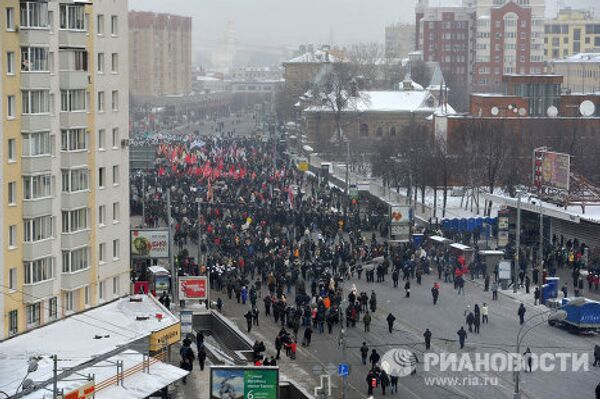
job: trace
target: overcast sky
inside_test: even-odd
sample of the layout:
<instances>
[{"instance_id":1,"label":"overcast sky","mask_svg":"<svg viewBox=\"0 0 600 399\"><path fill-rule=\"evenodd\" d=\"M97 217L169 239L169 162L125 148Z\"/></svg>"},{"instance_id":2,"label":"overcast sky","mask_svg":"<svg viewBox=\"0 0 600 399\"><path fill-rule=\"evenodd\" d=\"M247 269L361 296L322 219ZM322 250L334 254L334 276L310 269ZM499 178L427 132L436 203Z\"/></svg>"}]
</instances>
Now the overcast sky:
<instances>
[{"instance_id":1,"label":"overcast sky","mask_svg":"<svg viewBox=\"0 0 600 399\"><path fill-rule=\"evenodd\" d=\"M195 48L211 47L217 44L224 31L228 20L233 20L239 44L249 45L284 46L295 47L301 43L328 43L332 31L335 44L378 41L384 43L384 25L398 21L414 23L414 6L417 0L129 0L130 9L147 10L193 16L194 37L193 44ZM584 7L597 7L596 15L600 16L600 0L547 0L548 7L554 8L558 2L561 6ZM430 0L433 4L439 0ZM446 2L450 0L440 0Z\"/></svg>"}]
</instances>

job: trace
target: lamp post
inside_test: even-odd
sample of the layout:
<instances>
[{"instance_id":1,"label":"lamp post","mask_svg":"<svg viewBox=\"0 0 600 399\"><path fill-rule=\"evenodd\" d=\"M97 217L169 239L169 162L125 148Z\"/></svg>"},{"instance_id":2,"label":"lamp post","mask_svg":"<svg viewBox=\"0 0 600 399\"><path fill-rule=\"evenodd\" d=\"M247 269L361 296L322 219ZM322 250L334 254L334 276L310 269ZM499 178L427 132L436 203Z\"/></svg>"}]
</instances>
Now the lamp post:
<instances>
[{"instance_id":1,"label":"lamp post","mask_svg":"<svg viewBox=\"0 0 600 399\"><path fill-rule=\"evenodd\" d=\"M520 243L521 221L521 191L517 190L517 215L516 238L516 245L512 279L513 281L513 293L517 293L517 269L520 264Z\"/></svg>"},{"instance_id":2,"label":"lamp post","mask_svg":"<svg viewBox=\"0 0 600 399\"><path fill-rule=\"evenodd\" d=\"M522 341L528 333L535 328L545 323L547 320L543 320L537 323L530 327L528 325L531 320L537 317L542 316L549 313L554 312L554 313L549 316L547 321L560 321L566 319L567 314L564 310L559 310L555 312L551 309L551 310L546 311L535 315L526 320L526 322L520 328L517 335L516 345L516 349L517 355L521 353L520 350ZM513 399L521 399L520 374L520 367L516 367L515 376L515 386L513 395ZM526 330L525 327L528 327Z\"/></svg>"},{"instance_id":3,"label":"lamp post","mask_svg":"<svg viewBox=\"0 0 600 399\"><path fill-rule=\"evenodd\" d=\"M539 224L539 264L538 283L540 294L541 295L543 287L544 265L544 224L543 226L544 211L543 204L540 198L540 207L539 211L540 215Z\"/></svg>"}]
</instances>

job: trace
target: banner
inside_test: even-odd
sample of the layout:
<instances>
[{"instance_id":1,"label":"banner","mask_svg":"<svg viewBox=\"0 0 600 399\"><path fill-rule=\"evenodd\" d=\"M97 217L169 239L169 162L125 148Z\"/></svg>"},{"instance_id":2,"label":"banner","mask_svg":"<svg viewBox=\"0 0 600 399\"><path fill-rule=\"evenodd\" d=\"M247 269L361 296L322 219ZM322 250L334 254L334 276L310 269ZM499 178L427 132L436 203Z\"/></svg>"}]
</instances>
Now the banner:
<instances>
[{"instance_id":1,"label":"banner","mask_svg":"<svg viewBox=\"0 0 600 399\"><path fill-rule=\"evenodd\" d=\"M203 276L188 276L184 277L179 277L178 287L179 289L179 300L203 300L207 299L207 277Z\"/></svg>"},{"instance_id":2,"label":"banner","mask_svg":"<svg viewBox=\"0 0 600 399\"><path fill-rule=\"evenodd\" d=\"M279 369L275 367L237 367L216 366L211 367L210 382L210 399L278 399L279 395Z\"/></svg>"},{"instance_id":3,"label":"banner","mask_svg":"<svg viewBox=\"0 0 600 399\"><path fill-rule=\"evenodd\" d=\"M412 218L412 208L408 206L390 205L390 235L393 240L408 241L410 240L410 230Z\"/></svg>"},{"instance_id":4,"label":"banner","mask_svg":"<svg viewBox=\"0 0 600 399\"><path fill-rule=\"evenodd\" d=\"M168 229L145 229L141 230L131 230L130 241L130 250L132 258L169 258L169 233Z\"/></svg>"},{"instance_id":5,"label":"banner","mask_svg":"<svg viewBox=\"0 0 600 399\"><path fill-rule=\"evenodd\" d=\"M552 189L568 191L570 182L570 155L568 154L547 151L544 149L535 149L534 154L533 183L536 188L541 189L546 187Z\"/></svg>"}]
</instances>

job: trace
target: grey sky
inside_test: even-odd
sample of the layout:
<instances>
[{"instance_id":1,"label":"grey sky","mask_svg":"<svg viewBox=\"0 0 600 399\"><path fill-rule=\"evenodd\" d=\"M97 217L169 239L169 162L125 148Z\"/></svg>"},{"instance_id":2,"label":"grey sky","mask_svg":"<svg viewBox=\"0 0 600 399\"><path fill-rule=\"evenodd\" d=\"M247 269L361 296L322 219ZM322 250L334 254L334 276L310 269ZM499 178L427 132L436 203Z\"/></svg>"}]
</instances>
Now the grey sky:
<instances>
[{"instance_id":1,"label":"grey sky","mask_svg":"<svg viewBox=\"0 0 600 399\"><path fill-rule=\"evenodd\" d=\"M378 41L384 43L384 25L398 21L410 23L414 22L414 6L417 0L129 0L130 9L147 10L192 16L194 29L194 48L214 47L225 30L226 24L229 19L233 21L239 42L243 45L287 46L294 47L301 43L327 43L332 30L335 44ZM555 9L557 5L561 7L596 7L596 15L600 17L600 0L547 0L548 11Z\"/></svg>"},{"instance_id":2,"label":"grey sky","mask_svg":"<svg viewBox=\"0 0 600 399\"><path fill-rule=\"evenodd\" d=\"M129 9L158 11L192 16L194 29L194 47L215 46L224 31L228 18L234 22L237 38L240 43L253 45L261 43L266 45L295 47L300 43L327 43L332 29L335 41L339 44L376 41L383 43L384 37L384 25L401 20L408 22L414 21L414 6L417 0L129 0Z\"/></svg>"}]
</instances>

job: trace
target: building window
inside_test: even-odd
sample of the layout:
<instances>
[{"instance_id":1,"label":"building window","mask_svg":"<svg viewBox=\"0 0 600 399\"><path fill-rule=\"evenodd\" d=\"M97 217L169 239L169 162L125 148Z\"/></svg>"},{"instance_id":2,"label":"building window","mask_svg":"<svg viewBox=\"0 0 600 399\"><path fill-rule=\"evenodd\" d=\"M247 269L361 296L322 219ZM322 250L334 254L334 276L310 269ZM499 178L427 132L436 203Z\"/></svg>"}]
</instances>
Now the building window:
<instances>
[{"instance_id":1,"label":"building window","mask_svg":"<svg viewBox=\"0 0 600 399\"><path fill-rule=\"evenodd\" d=\"M98 132L98 149L101 150L105 149L105 129L100 129Z\"/></svg>"},{"instance_id":2,"label":"building window","mask_svg":"<svg viewBox=\"0 0 600 399\"><path fill-rule=\"evenodd\" d=\"M85 20L84 5L74 5L60 4L60 29L79 30L85 30Z\"/></svg>"},{"instance_id":3,"label":"building window","mask_svg":"<svg viewBox=\"0 0 600 399\"><path fill-rule=\"evenodd\" d=\"M6 53L7 66L6 64L7 70L7 74L10 75L14 75L15 73L15 53L11 51L10 51Z\"/></svg>"},{"instance_id":4,"label":"building window","mask_svg":"<svg viewBox=\"0 0 600 399\"><path fill-rule=\"evenodd\" d=\"M69 291L65 293L65 310L68 311L73 311L74 307L74 292L70 291Z\"/></svg>"},{"instance_id":5,"label":"building window","mask_svg":"<svg viewBox=\"0 0 600 399\"><path fill-rule=\"evenodd\" d=\"M8 205L16 205L16 182L9 182L7 191L8 197Z\"/></svg>"},{"instance_id":6,"label":"building window","mask_svg":"<svg viewBox=\"0 0 600 399\"><path fill-rule=\"evenodd\" d=\"M106 206L104 205L100 205L99 208L99 223L100 225L104 225L106 221Z\"/></svg>"},{"instance_id":7,"label":"building window","mask_svg":"<svg viewBox=\"0 0 600 399\"><path fill-rule=\"evenodd\" d=\"M89 247L84 247L80 248L70 251L62 251L62 273L74 273L79 271L89 269Z\"/></svg>"},{"instance_id":8,"label":"building window","mask_svg":"<svg viewBox=\"0 0 600 399\"><path fill-rule=\"evenodd\" d=\"M41 303L34 303L36 304L28 305L26 308L27 320L27 326L29 327L38 326L40 323L40 319Z\"/></svg>"},{"instance_id":9,"label":"building window","mask_svg":"<svg viewBox=\"0 0 600 399\"><path fill-rule=\"evenodd\" d=\"M112 173L113 185L117 185L120 183L119 172L119 167L118 165L114 165L112 168Z\"/></svg>"},{"instance_id":10,"label":"building window","mask_svg":"<svg viewBox=\"0 0 600 399\"><path fill-rule=\"evenodd\" d=\"M100 300L103 300L104 298L104 294L105 286L104 281L100 281L98 287L98 295Z\"/></svg>"},{"instance_id":11,"label":"building window","mask_svg":"<svg viewBox=\"0 0 600 399\"><path fill-rule=\"evenodd\" d=\"M31 114L48 114L50 109L49 104L50 104L49 97L49 90L22 90L22 112L24 115Z\"/></svg>"},{"instance_id":12,"label":"building window","mask_svg":"<svg viewBox=\"0 0 600 399\"><path fill-rule=\"evenodd\" d=\"M61 112L68 112L87 111L87 94L85 89L77 89L73 90L61 90Z\"/></svg>"},{"instance_id":13,"label":"building window","mask_svg":"<svg viewBox=\"0 0 600 399\"><path fill-rule=\"evenodd\" d=\"M112 110L114 111L118 111L119 105L119 95L118 91L114 90L116 91L112 91Z\"/></svg>"},{"instance_id":14,"label":"building window","mask_svg":"<svg viewBox=\"0 0 600 399\"><path fill-rule=\"evenodd\" d=\"M391 137L395 137L396 135L396 128L394 127L390 127L389 132L389 136Z\"/></svg>"},{"instance_id":15,"label":"building window","mask_svg":"<svg viewBox=\"0 0 600 399\"><path fill-rule=\"evenodd\" d=\"M10 225L9 228L8 232L9 240L8 245L9 249L13 249L16 248L17 244L17 226L15 225Z\"/></svg>"},{"instance_id":16,"label":"building window","mask_svg":"<svg viewBox=\"0 0 600 399\"><path fill-rule=\"evenodd\" d=\"M14 335L18 333L18 311L16 310L11 310L13 311L9 311L8 315L9 323L8 331L9 335Z\"/></svg>"},{"instance_id":17,"label":"building window","mask_svg":"<svg viewBox=\"0 0 600 399\"><path fill-rule=\"evenodd\" d=\"M54 278L54 259L51 257L45 257L34 261L24 262L25 276L25 284L35 284L41 282L50 280Z\"/></svg>"},{"instance_id":18,"label":"building window","mask_svg":"<svg viewBox=\"0 0 600 399\"><path fill-rule=\"evenodd\" d=\"M9 289L12 290L16 290L17 288L17 270L16 268L13 268L9 269Z\"/></svg>"},{"instance_id":19,"label":"building window","mask_svg":"<svg viewBox=\"0 0 600 399\"><path fill-rule=\"evenodd\" d=\"M118 239L114 239L113 242L113 260L118 260L120 256L120 240Z\"/></svg>"},{"instance_id":20,"label":"building window","mask_svg":"<svg viewBox=\"0 0 600 399\"><path fill-rule=\"evenodd\" d=\"M99 254L98 252L99 263L101 263L101 264L106 262L106 243L100 243L99 246Z\"/></svg>"},{"instance_id":21,"label":"building window","mask_svg":"<svg viewBox=\"0 0 600 399\"><path fill-rule=\"evenodd\" d=\"M376 133L377 137L382 137L383 135L383 129L380 125L378 128L377 126Z\"/></svg>"},{"instance_id":22,"label":"building window","mask_svg":"<svg viewBox=\"0 0 600 399\"><path fill-rule=\"evenodd\" d=\"M119 69L119 64L118 53L112 53L111 60L112 73L118 73Z\"/></svg>"},{"instance_id":23,"label":"building window","mask_svg":"<svg viewBox=\"0 0 600 399\"><path fill-rule=\"evenodd\" d=\"M88 218L88 208L82 208L77 210L69 211L62 211L62 233L72 233L87 229L89 227Z\"/></svg>"},{"instance_id":24,"label":"building window","mask_svg":"<svg viewBox=\"0 0 600 399\"><path fill-rule=\"evenodd\" d=\"M51 147L50 132L35 132L33 133L23 133L22 137L23 137L22 155L26 157L29 156L36 156L51 155Z\"/></svg>"},{"instance_id":25,"label":"building window","mask_svg":"<svg viewBox=\"0 0 600 399\"><path fill-rule=\"evenodd\" d=\"M113 277L113 295L117 295L119 291L119 281L118 277Z\"/></svg>"},{"instance_id":26,"label":"building window","mask_svg":"<svg viewBox=\"0 0 600 399\"><path fill-rule=\"evenodd\" d=\"M105 58L104 57L104 53L98 53L98 57L97 68L98 73L103 73L104 71L104 62Z\"/></svg>"},{"instance_id":27,"label":"building window","mask_svg":"<svg viewBox=\"0 0 600 399\"><path fill-rule=\"evenodd\" d=\"M88 71L88 51L83 50L72 49L74 50L60 50L59 55L60 71Z\"/></svg>"},{"instance_id":28,"label":"building window","mask_svg":"<svg viewBox=\"0 0 600 399\"><path fill-rule=\"evenodd\" d=\"M113 128L112 131L112 148L114 149L118 149L119 145L119 129L117 128Z\"/></svg>"},{"instance_id":29,"label":"building window","mask_svg":"<svg viewBox=\"0 0 600 399\"><path fill-rule=\"evenodd\" d=\"M8 162L16 162L16 139L8 139L8 145L7 143L8 149L7 148L8 153Z\"/></svg>"},{"instance_id":30,"label":"building window","mask_svg":"<svg viewBox=\"0 0 600 399\"><path fill-rule=\"evenodd\" d=\"M106 171L105 167L100 167L98 170L98 184L99 188L104 188L106 183Z\"/></svg>"},{"instance_id":31,"label":"building window","mask_svg":"<svg viewBox=\"0 0 600 399\"><path fill-rule=\"evenodd\" d=\"M118 35L118 17L113 15L112 17L111 15L111 34L114 36Z\"/></svg>"},{"instance_id":32,"label":"building window","mask_svg":"<svg viewBox=\"0 0 600 399\"><path fill-rule=\"evenodd\" d=\"M98 102L97 100L98 106L98 111L100 112L104 112L105 108L105 94L103 91L99 91L98 94Z\"/></svg>"},{"instance_id":33,"label":"building window","mask_svg":"<svg viewBox=\"0 0 600 399\"><path fill-rule=\"evenodd\" d=\"M32 200L51 197L52 193L52 176L49 174L45 175L25 176L23 178L23 182L24 200Z\"/></svg>"},{"instance_id":34,"label":"building window","mask_svg":"<svg viewBox=\"0 0 600 399\"><path fill-rule=\"evenodd\" d=\"M119 202L114 202L113 205L113 223L115 223L119 221L120 217L120 206Z\"/></svg>"},{"instance_id":35,"label":"building window","mask_svg":"<svg viewBox=\"0 0 600 399\"><path fill-rule=\"evenodd\" d=\"M89 190L89 172L87 168L81 168L77 169L62 169L62 192L66 193L71 192L71 193L80 191Z\"/></svg>"},{"instance_id":36,"label":"building window","mask_svg":"<svg viewBox=\"0 0 600 399\"><path fill-rule=\"evenodd\" d=\"M26 72L49 72L49 65L48 60L49 56L49 52L48 48L40 47L21 47L21 71Z\"/></svg>"},{"instance_id":37,"label":"building window","mask_svg":"<svg viewBox=\"0 0 600 399\"><path fill-rule=\"evenodd\" d=\"M14 31L15 27L15 19L14 8L12 7L7 7L6 10L6 30Z\"/></svg>"},{"instance_id":38,"label":"building window","mask_svg":"<svg viewBox=\"0 0 600 399\"><path fill-rule=\"evenodd\" d=\"M10 120L16 117L16 98L14 95L11 95L7 96L7 116Z\"/></svg>"},{"instance_id":39,"label":"building window","mask_svg":"<svg viewBox=\"0 0 600 399\"><path fill-rule=\"evenodd\" d=\"M360 125L360 130L359 128L360 134L360 136L364 137L368 137L369 133L368 125L363 123L363 124Z\"/></svg>"},{"instance_id":40,"label":"building window","mask_svg":"<svg viewBox=\"0 0 600 399\"><path fill-rule=\"evenodd\" d=\"M53 238L53 227L54 221L52 215L48 215L29 219L24 219L24 242L35 242L43 240Z\"/></svg>"},{"instance_id":41,"label":"building window","mask_svg":"<svg viewBox=\"0 0 600 399\"><path fill-rule=\"evenodd\" d=\"M68 129L61 130L61 151L77 151L86 150L87 148L86 132L84 128L77 128L75 129Z\"/></svg>"},{"instance_id":42,"label":"building window","mask_svg":"<svg viewBox=\"0 0 600 399\"><path fill-rule=\"evenodd\" d=\"M86 306L90 305L90 286L85 286L84 289L84 303Z\"/></svg>"},{"instance_id":43,"label":"building window","mask_svg":"<svg viewBox=\"0 0 600 399\"><path fill-rule=\"evenodd\" d=\"M57 318L58 312L58 299L57 297L53 297L48 300L48 314L49 320L53 320Z\"/></svg>"},{"instance_id":44,"label":"building window","mask_svg":"<svg viewBox=\"0 0 600 399\"><path fill-rule=\"evenodd\" d=\"M48 6L47 2L39 2L30 1L26 2L20 2L20 26L25 27L48 28L49 23Z\"/></svg>"},{"instance_id":45,"label":"building window","mask_svg":"<svg viewBox=\"0 0 600 399\"><path fill-rule=\"evenodd\" d=\"M103 25L105 24L104 15L100 14L101 15L97 15L97 34L102 36L103 35L104 35L105 26Z\"/></svg>"}]
</instances>

